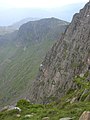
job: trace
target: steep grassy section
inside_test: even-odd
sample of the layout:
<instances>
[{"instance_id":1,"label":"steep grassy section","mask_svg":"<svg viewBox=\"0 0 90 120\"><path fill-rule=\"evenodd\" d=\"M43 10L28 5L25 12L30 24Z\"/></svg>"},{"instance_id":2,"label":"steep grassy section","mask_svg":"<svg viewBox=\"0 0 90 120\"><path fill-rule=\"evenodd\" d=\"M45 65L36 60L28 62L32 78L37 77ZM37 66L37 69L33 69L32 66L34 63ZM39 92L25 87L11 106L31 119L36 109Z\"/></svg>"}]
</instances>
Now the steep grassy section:
<instances>
[{"instance_id":1,"label":"steep grassy section","mask_svg":"<svg viewBox=\"0 0 90 120\"><path fill-rule=\"evenodd\" d=\"M0 36L0 106L2 106L8 104L15 104L18 99L23 98L29 96L30 90L30 85L32 80L34 80L37 74L37 72L42 61L43 60L46 53L50 48L54 42L60 38L62 33L64 32L69 23L55 18L45 18L47 19L36 20L38 21L33 21L26 23L20 27L20 29L11 33Z\"/></svg>"},{"instance_id":2,"label":"steep grassy section","mask_svg":"<svg viewBox=\"0 0 90 120\"><path fill-rule=\"evenodd\" d=\"M28 96L27 95L29 91L31 82L35 77L37 73L39 66L42 61L43 57L44 59L45 54L55 41L47 40L36 44L28 45L28 47L18 47L12 42L11 42L6 45L6 44L2 47L0 47L0 106L7 104L12 103L13 100L13 103L18 99L22 97Z\"/></svg>"}]
</instances>

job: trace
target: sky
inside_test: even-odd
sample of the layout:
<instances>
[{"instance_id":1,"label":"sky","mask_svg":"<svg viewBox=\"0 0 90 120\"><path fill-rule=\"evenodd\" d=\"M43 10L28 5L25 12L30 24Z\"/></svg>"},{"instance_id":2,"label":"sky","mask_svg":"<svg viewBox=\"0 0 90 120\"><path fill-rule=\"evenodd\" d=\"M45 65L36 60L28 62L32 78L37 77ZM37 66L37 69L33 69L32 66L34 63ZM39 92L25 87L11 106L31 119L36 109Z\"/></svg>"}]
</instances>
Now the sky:
<instances>
[{"instance_id":1,"label":"sky","mask_svg":"<svg viewBox=\"0 0 90 120\"><path fill-rule=\"evenodd\" d=\"M4 9L11 8L54 8L63 6L71 4L84 2L88 2L90 0L0 0L0 8Z\"/></svg>"},{"instance_id":2,"label":"sky","mask_svg":"<svg viewBox=\"0 0 90 120\"><path fill-rule=\"evenodd\" d=\"M65 20L70 21L72 17L72 14L76 13L74 12L78 12L78 10L84 6L84 4L88 2L90 0L0 0L0 26L7 25L9 25L24 18L32 17L36 17L37 19L37 17L41 18L48 17L55 17L63 19L67 19ZM67 14L67 18L66 16Z\"/></svg>"}]
</instances>

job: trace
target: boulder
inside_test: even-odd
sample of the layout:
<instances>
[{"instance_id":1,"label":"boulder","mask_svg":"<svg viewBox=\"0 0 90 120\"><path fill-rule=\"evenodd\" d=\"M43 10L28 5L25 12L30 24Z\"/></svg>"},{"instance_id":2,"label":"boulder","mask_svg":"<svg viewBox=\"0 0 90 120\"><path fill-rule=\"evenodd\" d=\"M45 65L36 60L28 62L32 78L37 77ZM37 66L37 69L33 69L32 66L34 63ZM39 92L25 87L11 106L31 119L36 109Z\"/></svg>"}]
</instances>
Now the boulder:
<instances>
[{"instance_id":1,"label":"boulder","mask_svg":"<svg viewBox=\"0 0 90 120\"><path fill-rule=\"evenodd\" d=\"M90 120L90 111L84 111L80 117L79 120Z\"/></svg>"}]
</instances>

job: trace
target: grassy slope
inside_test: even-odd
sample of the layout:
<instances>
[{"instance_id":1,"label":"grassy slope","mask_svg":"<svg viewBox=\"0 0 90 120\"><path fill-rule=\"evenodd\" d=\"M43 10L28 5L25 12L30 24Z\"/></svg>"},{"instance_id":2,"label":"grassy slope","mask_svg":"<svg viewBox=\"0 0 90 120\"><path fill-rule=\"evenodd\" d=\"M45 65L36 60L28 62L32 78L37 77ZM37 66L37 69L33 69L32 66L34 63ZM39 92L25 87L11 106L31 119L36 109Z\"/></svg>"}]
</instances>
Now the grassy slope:
<instances>
[{"instance_id":1,"label":"grassy slope","mask_svg":"<svg viewBox=\"0 0 90 120\"><path fill-rule=\"evenodd\" d=\"M82 77L78 76L74 78L74 80L78 86L78 88L77 89L69 90L65 96L60 100L59 99L56 103L55 101L49 104L45 105L36 104L32 104L29 102L25 100L20 100L17 104L17 108L18 106L21 110L21 112L20 112L16 110L11 110L9 111L5 110L1 112L0 113L0 120L42 120L42 118L47 117L49 117L49 120L59 120L61 118L66 117L70 117L74 119L72 120L79 120L79 118L84 111L90 111L90 101L86 100L87 96L90 95L90 82L86 81L86 80L90 74L88 71L84 74L84 77ZM79 98L78 100L71 103L72 99L76 97ZM86 90L87 88L88 92L84 94L83 95L84 90ZM30 117L24 117L27 115L33 115ZM17 117L18 113L21 116Z\"/></svg>"},{"instance_id":2,"label":"grassy slope","mask_svg":"<svg viewBox=\"0 0 90 120\"><path fill-rule=\"evenodd\" d=\"M26 91L29 91L31 81L35 78L35 76L37 73L39 66L43 59L46 53L50 48L55 41L46 40L36 44L30 45L29 46L25 51L23 47L16 47L15 44L11 43L2 47L2 49L0 46L0 106L11 103L11 102L16 100L21 96L27 96L24 94L29 93Z\"/></svg>"},{"instance_id":3,"label":"grassy slope","mask_svg":"<svg viewBox=\"0 0 90 120\"><path fill-rule=\"evenodd\" d=\"M76 76L75 76L74 80L77 85L77 89L70 89L65 96L61 99L55 102L54 100L52 103L45 105L36 104L32 104L29 102L25 100L21 100L17 103L17 107L21 108L21 112L20 112L17 110L11 110L9 111L5 110L1 112L0 113L0 120L42 120L42 118L47 117L49 117L49 120L59 120L61 118L66 117L70 117L74 119L72 120L79 120L79 118L84 111L90 111L90 97L89 99L85 99L89 96L88 95L90 96L90 82L85 80L90 77L90 71L87 71L84 75L84 77ZM72 98L77 98L77 100L73 102L70 102L74 99ZM24 117L27 115L33 115L29 118L30 117ZM87 92L86 93L83 91L87 90ZM16 116L19 115L20 115L20 117Z\"/></svg>"}]
</instances>

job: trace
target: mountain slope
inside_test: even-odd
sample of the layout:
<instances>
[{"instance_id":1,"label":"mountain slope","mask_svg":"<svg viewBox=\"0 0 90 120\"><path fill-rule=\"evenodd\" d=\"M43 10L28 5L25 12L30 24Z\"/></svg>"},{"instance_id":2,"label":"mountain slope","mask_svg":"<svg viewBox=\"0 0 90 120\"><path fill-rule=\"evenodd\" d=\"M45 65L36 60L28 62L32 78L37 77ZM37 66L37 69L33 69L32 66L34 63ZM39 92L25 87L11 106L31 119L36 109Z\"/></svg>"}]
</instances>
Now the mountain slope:
<instances>
[{"instance_id":1,"label":"mountain slope","mask_svg":"<svg viewBox=\"0 0 90 120\"><path fill-rule=\"evenodd\" d=\"M17 29L15 29L11 27L4 26L0 26L0 35L3 35L11 33L15 31Z\"/></svg>"},{"instance_id":2,"label":"mountain slope","mask_svg":"<svg viewBox=\"0 0 90 120\"><path fill-rule=\"evenodd\" d=\"M53 31L47 39L43 39L43 41L40 36L40 42L36 42L36 39L31 39L30 35L31 36L34 38L34 31L31 31L32 27L31 24L32 22L30 22L30 26L28 23L27 23L20 27L19 31L16 31L13 33L2 36L0 36L0 106L3 106L9 104L15 103L18 99L22 98L27 97L30 91L30 88L32 80L36 78L35 77L38 71L40 64L46 53L57 39L52 39L56 32L52 29L48 30L49 33L53 30ZM39 23L38 26L37 26L34 28L39 30L40 32L42 27L46 28L46 25L45 23L43 26L39 27ZM58 26L58 21L60 20L57 20L54 25L56 24L57 28L56 26L57 30L61 26ZM63 31L61 30L62 32L57 34L59 37ZM50 23L51 26L49 26L50 28L54 27ZM64 31L66 27L66 24L63 29ZM40 24L42 24L42 20L40 20ZM49 20L53 23L52 19ZM33 27L34 25L34 23L33 21ZM47 32L45 32L46 34L47 36ZM43 21L47 21L47 18L46 20ZM22 40L20 39L21 37L22 39ZM27 25L27 24L28 24L28 28ZM36 21L35 23L36 25ZM48 24L47 26L48 28ZM28 33L30 34L27 34ZM45 34L44 35L45 37Z\"/></svg>"},{"instance_id":3,"label":"mountain slope","mask_svg":"<svg viewBox=\"0 0 90 120\"><path fill-rule=\"evenodd\" d=\"M54 39L59 40L60 38L60 34L62 34L65 30L67 26L69 23L65 21L60 20L55 18L48 18L39 20L35 21L32 21L31 23L31 21L21 26L18 33L18 41L23 43L24 44L29 44L27 43L31 41L32 43L35 42L39 42L45 40L56 40Z\"/></svg>"},{"instance_id":4,"label":"mountain slope","mask_svg":"<svg viewBox=\"0 0 90 120\"><path fill-rule=\"evenodd\" d=\"M58 99L65 95L68 90L76 87L76 86L73 81L75 77L75 76L86 73L88 68L88 65L87 60L90 59L90 2L88 2L83 9L80 10L80 12L75 14L71 23L65 33L62 37L61 40L55 43L52 48L47 54L43 62L42 63L42 67L39 71L39 73L36 80L35 79L34 84L32 88L31 100L34 102L42 103L46 103L50 102L51 98ZM88 79L90 80L90 75Z\"/></svg>"},{"instance_id":5,"label":"mountain slope","mask_svg":"<svg viewBox=\"0 0 90 120\"><path fill-rule=\"evenodd\" d=\"M19 29L20 26L30 21L34 21L40 19L38 18L25 18L27 19L23 19L9 26L0 26L0 35L4 35L10 33L11 33Z\"/></svg>"},{"instance_id":6,"label":"mountain slope","mask_svg":"<svg viewBox=\"0 0 90 120\"><path fill-rule=\"evenodd\" d=\"M25 47L26 48L21 47L17 48L15 45L11 44L8 45L3 48L1 48L0 57L0 90L0 104L1 106L3 102L5 104L9 103L8 104L15 101L16 100L21 97L21 98L27 96L28 92L31 82L35 77L35 74L36 76L40 64L45 54L49 48L55 41L52 42L52 41L47 40L35 45L32 45L27 48Z\"/></svg>"},{"instance_id":7,"label":"mountain slope","mask_svg":"<svg viewBox=\"0 0 90 120\"><path fill-rule=\"evenodd\" d=\"M42 63L39 68L39 73L36 80L34 82L33 91L32 92L33 102L44 103L44 104L33 104L29 101L23 100L18 101L16 107L12 106L8 106L4 108L3 109L0 113L0 120L29 120L70 120L68 119L77 120L89 120L90 114L90 15L90 2L85 5L85 6L80 12L80 13L75 15L70 25L64 35L61 39L61 44L60 41L56 42L52 48L47 54L44 61ZM50 101L54 101L50 103L47 103L50 102ZM65 39L68 38L70 39Z\"/></svg>"},{"instance_id":8,"label":"mountain slope","mask_svg":"<svg viewBox=\"0 0 90 120\"><path fill-rule=\"evenodd\" d=\"M26 18L19 21L11 25L11 27L13 27L15 29L19 29L21 25L22 25L30 21L35 21L40 19L38 18L33 18L29 17L31 18Z\"/></svg>"},{"instance_id":9,"label":"mountain slope","mask_svg":"<svg viewBox=\"0 0 90 120\"><path fill-rule=\"evenodd\" d=\"M90 73L88 72L86 73L85 73L83 77L78 76L78 77L75 78L75 83L78 85L77 90L71 89L70 89L64 97L56 102L56 101L46 104L32 104L28 99L28 101L24 99L18 101L15 108L15 106L9 106L9 105L3 108L0 112L0 120L21 120L25 119L36 120L66 120L70 119L75 120L90 120L88 119L84 119L87 118L87 114L89 117L90 105L90 81L87 81L86 83L86 79ZM53 97L52 99L54 100Z\"/></svg>"}]
</instances>

